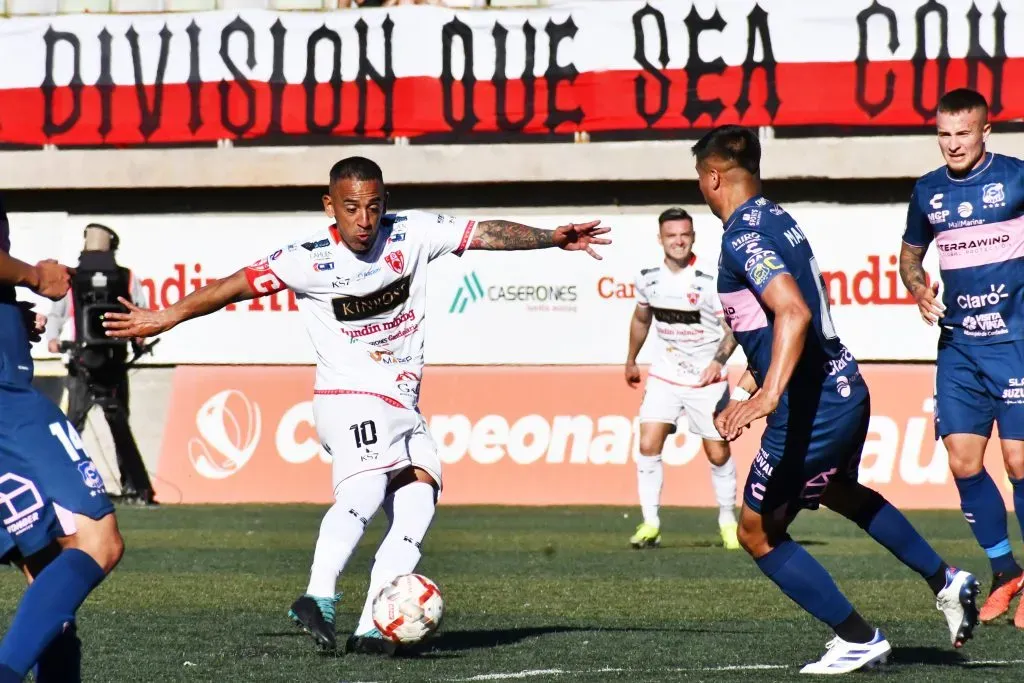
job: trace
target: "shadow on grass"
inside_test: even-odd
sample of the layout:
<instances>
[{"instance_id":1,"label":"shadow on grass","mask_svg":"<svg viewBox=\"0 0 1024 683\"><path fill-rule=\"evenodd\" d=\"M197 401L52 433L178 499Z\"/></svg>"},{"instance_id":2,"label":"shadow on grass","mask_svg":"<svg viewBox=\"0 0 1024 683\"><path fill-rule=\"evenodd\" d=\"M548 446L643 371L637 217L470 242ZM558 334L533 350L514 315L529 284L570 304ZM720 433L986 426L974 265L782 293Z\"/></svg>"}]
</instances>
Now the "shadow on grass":
<instances>
[{"instance_id":1,"label":"shadow on grass","mask_svg":"<svg viewBox=\"0 0 1024 683\"><path fill-rule=\"evenodd\" d=\"M753 633L753 630L724 630L718 625L706 629L687 627L644 628L640 627L592 627L557 625L503 629L477 629L444 631L412 652L416 654L428 654L434 652L449 652L488 648L514 644L527 639L554 634L587 632L596 634L604 632L617 633L732 633L736 634Z\"/></svg>"},{"instance_id":2,"label":"shadow on grass","mask_svg":"<svg viewBox=\"0 0 1024 683\"><path fill-rule=\"evenodd\" d=\"M969 663L967 659L959 653L947 649L932 647L894 647L889 658L889 663L900 665L920 665L953 666L962 666Z\"/></svg>"}]
</instances>

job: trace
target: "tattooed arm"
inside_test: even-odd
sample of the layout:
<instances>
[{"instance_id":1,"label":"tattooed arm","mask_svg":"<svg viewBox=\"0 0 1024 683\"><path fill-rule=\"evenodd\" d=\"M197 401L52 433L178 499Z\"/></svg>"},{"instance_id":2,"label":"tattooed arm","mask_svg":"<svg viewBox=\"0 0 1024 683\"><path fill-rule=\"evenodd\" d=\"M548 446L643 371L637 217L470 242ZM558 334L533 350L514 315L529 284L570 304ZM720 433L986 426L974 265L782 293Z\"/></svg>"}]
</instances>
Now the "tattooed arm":
<instances>
[{"instance_id":1,"label":"tattooed arm","mask_svg":"<svg viewBox=\"0 0 1024 683\"><path fill-rule=\"evenodd\" d=\"M597 236L610 232L609 227L598 227L601 221L594 221L578 224L568 224L552 230L544 230L505 220L485 220L478 224L468 248L480 250L496 250L505 251L541 249L555 247L570 251L584 251L596 259L602 258L592 249L592 245L601 245L610 244L611 240Z\"/></svg>"},{"instance_id":2,"label":"tattooed arm","mask_svg":"<svg viewBox=\"0 0 1024 683\"><path fill-rule=\"evenodd\" d=\"M900 276L904 284L917 301L921 316L928 325L933 325L944 315L945 307L936 299L939 287L939 282L932 283L929 287L928 277L923 267L923 260L928 247L919 247L908 243L902 242L899 265Z\"/></svg>"},{"instance_id":3,"label":"tattooed arm","mask_svg":"<svg viewBox=\"0 0 1024 683\"><path fill-rule=\"evenodd\" d=\"M725 333L725 335L719 344L715 354L712 360L702 373L699 382L699 386L705 386L721 381L721 371L733 353L737 345L737 342L731 330L723 318L719 318L722 327Z\"/></svg>"},{"instance_id":4,"label":"tattooed arm","mask_svg":"<svg viewBox=\"0 0 1024 683\"><path fill-rule=\"evenodd\" d=\"M510 251L549 248L555 246L553 238L554 231L541 229L506 220L488 220L479 222L468 249Z\"/></svg>"},{"instance_id":5,"label":"tattooed arm","mask_svg":"<svg viewBox=\"0 0 1024 683\"><path fill-rule=\"evenodd\" d=\"M725 334L717 349L713 360L724 366L732 355L738 344L731 329L723 318L720 318L720 322Z\"/></svg>"}]
</instances>

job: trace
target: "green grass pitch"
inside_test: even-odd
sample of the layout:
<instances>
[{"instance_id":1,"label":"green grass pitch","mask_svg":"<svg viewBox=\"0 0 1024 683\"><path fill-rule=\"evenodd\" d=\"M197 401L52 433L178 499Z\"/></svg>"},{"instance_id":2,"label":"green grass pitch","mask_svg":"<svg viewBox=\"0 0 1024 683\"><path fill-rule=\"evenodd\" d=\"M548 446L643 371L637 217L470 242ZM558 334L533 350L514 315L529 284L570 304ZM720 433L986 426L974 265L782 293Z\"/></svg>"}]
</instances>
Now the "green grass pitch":
<instances>
[{"instance_id":1,"label":"green grass pitch","mask_svg":"<svg viewBox=\"0 0 1024 683\"><path fill-rule=\"evenodd\" d=\"M344 681L677 681L795 681L800 664L818 658L830 633L784 598L742 551L725 551L718 542L715 511L672 508L663 512L663 548L636 552L626 542L638 520L634 512L616 508L440 508L427 539L419 571L440 583L448 609L440 633L418 658L324 657L285 617L289 604L304 589L322 508L311 506L225 506L119 510L128 550L120 567L88 601L78 616L85 649L85 680L108 683L144 681L288 681L338 683ZM962 653L951 650L947 629L926 585L854 526L827 511L801 515L792 534L825 564L861 612L884 629L895 649L889 665L854 678L890 681L1024 681L1024 635L1008 624L982 626ZM987 563L958 512L912 513L911 519L949 562L974 570L987 591ZM366 587L369 563L384 526L376 519L339 584L346 594L338 614L339 641L354 627ZM23 589L19 573L0 572L0 594L7 620Z\"/></svg>"}]
</instances>

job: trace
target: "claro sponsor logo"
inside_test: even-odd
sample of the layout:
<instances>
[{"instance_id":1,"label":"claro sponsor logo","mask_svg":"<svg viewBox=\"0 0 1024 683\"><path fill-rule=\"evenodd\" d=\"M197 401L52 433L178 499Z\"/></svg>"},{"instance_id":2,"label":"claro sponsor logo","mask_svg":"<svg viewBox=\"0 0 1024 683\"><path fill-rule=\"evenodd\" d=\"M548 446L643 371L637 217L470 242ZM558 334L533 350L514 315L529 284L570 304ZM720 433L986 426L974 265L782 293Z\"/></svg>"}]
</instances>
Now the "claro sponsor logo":
<instances>
[{"instance_id":1,"label":"claro sponsor logo","mask_svg":"<svg viewBox=\"0 0 1024 683\"><path fill-rule=\"evenodd\" d=\"M897 256L893 255L886 257L872 255L867 257L866 268L854 271L822 271L831 305L877 305L881 304L910 305L915 303L913 297L905 289L899 279ZM626 278L618 278L609 275L599 278L596 283L597 294L603 299L635 299L635 286L631 280ZM888 267L883 268L882 262L885 257Z\"/></svg>"},{"instance_id":2,"label":"claro sponsor logo","mask_svg":"<svg viewBox=\"0 0 1024 683\"><path fill-rule=\"evenodd\" d=\"M237 473L251 458L258 444L261 433L261 413L258 405L241 392L233 389L228 389L219 392L206 401L197 412L195 422L199 436L191 438L188 443L188 457L197 473L207 479L224 479Z\"/></svg>"}]
</instances>

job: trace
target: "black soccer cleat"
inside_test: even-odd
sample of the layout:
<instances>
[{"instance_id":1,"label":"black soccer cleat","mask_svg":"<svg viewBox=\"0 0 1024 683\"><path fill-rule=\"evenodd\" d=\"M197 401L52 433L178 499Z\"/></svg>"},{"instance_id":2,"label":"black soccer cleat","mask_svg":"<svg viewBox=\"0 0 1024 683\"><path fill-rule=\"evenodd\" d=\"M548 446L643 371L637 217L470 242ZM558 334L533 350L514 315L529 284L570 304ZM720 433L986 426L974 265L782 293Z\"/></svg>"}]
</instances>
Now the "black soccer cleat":
<instances>
[{"instance_id":1,"label":"black soccer cleat","mask_svg":"<svg viewBox=\"0 0 1024 683\"><path fill-rule=\"evenodd\" d=\"M400 654L399 646L395 643L380 636L378 629L374 629L367 633L362 635L353 635L348 638L346 644L346 652L350 653L374 655L381 655L393 657Z\"/></svg>"},{"instance_id":2,"label":"black soccer cleat","mask_svg":"<svg viewBox=\"0 0 1024 683\"><path fill-rule=\"evenodd\" d=\"M311 635L320 650L327 651L335 651L337 646L334 622L335 602L340 595L333 599L315 597L307 594L300 597L292 604L288 614L295 624L305 632Z\"/></svg>"}]
</instances>

